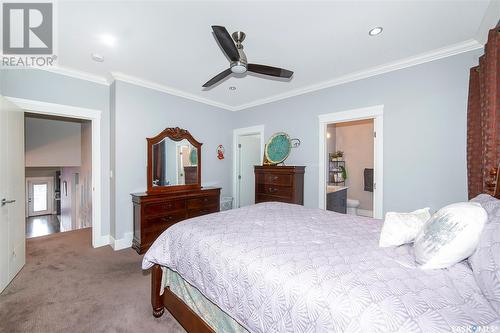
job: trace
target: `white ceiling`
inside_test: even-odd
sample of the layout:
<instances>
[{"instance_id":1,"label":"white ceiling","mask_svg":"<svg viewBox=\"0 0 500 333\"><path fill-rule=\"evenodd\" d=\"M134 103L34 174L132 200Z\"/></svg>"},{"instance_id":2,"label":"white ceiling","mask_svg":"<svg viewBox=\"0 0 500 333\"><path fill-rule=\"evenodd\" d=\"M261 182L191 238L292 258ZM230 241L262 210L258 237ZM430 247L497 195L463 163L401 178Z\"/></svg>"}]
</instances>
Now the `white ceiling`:
<instances>
[{"instance_id":1,"label":"white ceiling","mask_svg":"<svg viewBox=\"0 0 500 333\"><path fill-rule=\"evenodd\" d=\"M229 109L238 109L330 85L349 78L355 73L363 76L379 69L403 67L416 61L436 58L480 47L476 40L482 25L495 23L484 22L485 17L498 20L500 15L485 15L494 7L490 1L427 1L261 2L185 2L77 1L59 2L57 9L58 45L57 54L60 67L105 77L114 72L116 78L137 82ZM291 81L265 79L249 74L242 77L232 77L208 90L202 89L202 84L230 65L211 34L211 25L225 25L229 32L243 30L247 35L244 45L249 62L281 67L295 71ZM100 38L105 33L117 38L114 46L105 45ZM369 37L368 30L380 25L385 29L380 36ZM101 63L93 61L89 55L94 52L103 55L106 60ZM228 86L237 86L236 91L229 90ZM423 57L410 58L423 53ZM388 64L393 67L376 67Z\"/></svg>"}]
</instances>

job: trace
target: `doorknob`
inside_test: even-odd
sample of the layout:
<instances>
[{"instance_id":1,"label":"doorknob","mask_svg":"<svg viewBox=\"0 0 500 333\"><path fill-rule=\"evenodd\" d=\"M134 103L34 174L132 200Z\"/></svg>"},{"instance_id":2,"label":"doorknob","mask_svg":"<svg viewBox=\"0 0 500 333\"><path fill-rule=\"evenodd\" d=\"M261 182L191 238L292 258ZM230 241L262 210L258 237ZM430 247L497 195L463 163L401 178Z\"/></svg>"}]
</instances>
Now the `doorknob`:
<instances>
[{"instance_id":1,"label":"doorknob","mask_svg":"<svg viewBox=\"0 0 500 333\"><path fill-rule=\"evenodd\" d=\"M13 203L17 200L8 200L4 198L1 200L1 206L3 206L10 203Z\"/></svg>"}]
</instances>

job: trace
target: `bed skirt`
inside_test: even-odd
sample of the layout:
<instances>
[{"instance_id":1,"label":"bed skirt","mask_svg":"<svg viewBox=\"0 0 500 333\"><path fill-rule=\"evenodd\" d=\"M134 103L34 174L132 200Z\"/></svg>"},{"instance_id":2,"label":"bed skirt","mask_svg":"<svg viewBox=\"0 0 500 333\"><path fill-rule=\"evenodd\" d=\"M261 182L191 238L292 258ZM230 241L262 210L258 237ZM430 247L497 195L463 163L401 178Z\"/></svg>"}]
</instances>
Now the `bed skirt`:
<instances>
[{"instance_id":1,"label":"bed skirt","mask_svg":"<svg viewBox=\"0 0 500 333\"><path fill-rule=\"evenodd\" d=\"M166 267L162 266L162 283L161 294L163 294L164 288L167 287L179 298L211 327L215 332L226 333L250 333L248 331L231 317L219 308L219 307L209 300L197 289L184 280L178 273Z\"/></svg>"}]
</instances>

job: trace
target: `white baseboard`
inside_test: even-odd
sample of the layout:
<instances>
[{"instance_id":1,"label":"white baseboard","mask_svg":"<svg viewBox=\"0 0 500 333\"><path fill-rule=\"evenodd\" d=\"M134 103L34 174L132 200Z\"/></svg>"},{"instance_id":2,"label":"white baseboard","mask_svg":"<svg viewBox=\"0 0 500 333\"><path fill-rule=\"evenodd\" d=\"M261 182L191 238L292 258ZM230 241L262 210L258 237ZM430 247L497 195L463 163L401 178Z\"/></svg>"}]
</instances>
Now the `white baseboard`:
<instances>
[{"instance_id":1,"label":"white baseboard","mask_svg":"<svg viewBox=\"0 0 500 333\"><path fill-rule=\"evenodd\" d=\"M357 212L358 216L373 217L373 211L371 210L359 209L358 207Z\"/></svg>"},{"instance_id":2,"label":"white baseboard","mask_svg":"<svg viewBox=\"0 0 500 333\"><path fill-rule=\"evenodd\" d=\"M110 235L110 244L115 251L121 250L123 249L130 248L132 245L133 234L134 233L130 232L124 234L123 238L118 239L114 239L114 237Z\"/></svg>"},{"instance_id":3,"label":"white baseboard","mask_svg":"<svg viewBox=\"0 0 500 333\"><path fill-rule=\"evenodd\" d=\"M110 245L110 235L106 235L102 236L103 235L99 236L98 235L97 239L93 239L93 244L92 244L94 248L102 247L103 246Z\"/></svg>"}]
</instances>

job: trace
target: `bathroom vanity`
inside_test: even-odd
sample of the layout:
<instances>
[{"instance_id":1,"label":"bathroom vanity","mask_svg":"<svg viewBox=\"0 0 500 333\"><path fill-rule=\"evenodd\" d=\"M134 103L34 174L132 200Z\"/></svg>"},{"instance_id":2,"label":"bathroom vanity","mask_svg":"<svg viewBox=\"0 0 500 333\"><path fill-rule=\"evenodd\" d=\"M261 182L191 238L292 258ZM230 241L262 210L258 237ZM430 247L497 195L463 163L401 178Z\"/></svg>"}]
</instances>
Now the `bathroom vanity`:
<instances>
[{"instance_id":1,"label":"bathroom vanity","mask_svg":"<svg viewBox=\"0 0 500 333\"><path fill-rule=\"evenodd\" d=\"M327 210L334 211L340 213L347 214L347 191L348 187L344 186L328 185L327 188L327 195L326 206Z\"/></svg>"}]
</instances>

